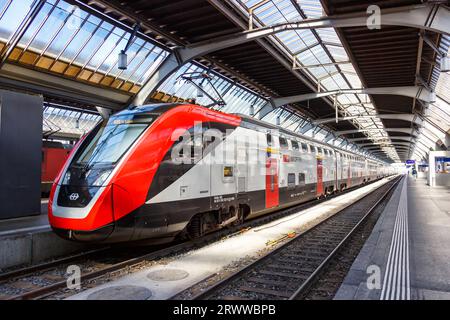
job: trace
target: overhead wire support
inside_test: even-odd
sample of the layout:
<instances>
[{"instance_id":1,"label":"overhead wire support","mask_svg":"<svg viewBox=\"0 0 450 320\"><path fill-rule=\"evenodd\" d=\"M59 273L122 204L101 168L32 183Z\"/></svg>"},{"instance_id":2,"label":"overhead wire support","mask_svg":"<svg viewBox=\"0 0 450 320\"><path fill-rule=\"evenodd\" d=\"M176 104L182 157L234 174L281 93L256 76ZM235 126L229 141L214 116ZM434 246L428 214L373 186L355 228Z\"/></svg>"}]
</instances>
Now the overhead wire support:
<instances>
[{"instance_id":1,"label":"overhead wire support","mask_svg":"<svg viewBox=\"0 0 450 320\"><path fill-rule=\"evenodd\" d=\"M204 107L211 108L217 105L217 106L222 107L226 105L226 103L220 93L215 87L211 80L213 78L209 73L209 69L208 72L188 72L181 75L179 77L176 81L179 81L180 79L184 80L194 86L198 91L197 97L203 97L204 94L213 102ZM217 96L219 98L214 98L210 93L206 91L203 84L205 82L207 82ZM200 84L196 83L195 79L196 80L200 80Z\"/></svg>"}]
</instances>

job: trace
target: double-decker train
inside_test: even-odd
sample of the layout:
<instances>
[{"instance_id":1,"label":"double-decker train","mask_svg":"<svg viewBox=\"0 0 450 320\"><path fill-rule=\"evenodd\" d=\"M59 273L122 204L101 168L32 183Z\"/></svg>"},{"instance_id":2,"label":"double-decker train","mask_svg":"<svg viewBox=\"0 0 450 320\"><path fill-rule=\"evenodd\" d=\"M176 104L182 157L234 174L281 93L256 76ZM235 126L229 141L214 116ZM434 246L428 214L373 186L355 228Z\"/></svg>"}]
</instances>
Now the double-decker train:
<instances>
[{"instance_id":1,"label":"double-decker train","mask_svg":"<svg viewBox=\"0 0 450 320\"><path fill-rule=\"evenodd\" d=\"M177 236L197 237L231 224L238 224L247 219L378 179L392 173L386 164L331 146L253 118L241 115L227 114L191 104L153 104L123 110L98 125L76 145L52 187L49 203L49 221L54 231L63 238L83 242L120 242L150 240L155 243L170 242Z\"/></svg>"}]
</instances>

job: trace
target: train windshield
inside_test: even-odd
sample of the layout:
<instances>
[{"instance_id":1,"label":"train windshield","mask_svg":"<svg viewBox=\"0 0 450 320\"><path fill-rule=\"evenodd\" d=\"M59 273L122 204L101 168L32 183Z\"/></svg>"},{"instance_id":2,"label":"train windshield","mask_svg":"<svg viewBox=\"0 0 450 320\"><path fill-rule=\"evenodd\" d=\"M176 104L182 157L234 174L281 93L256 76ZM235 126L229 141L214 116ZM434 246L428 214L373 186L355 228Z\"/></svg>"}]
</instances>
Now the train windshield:
<instances>
[{"instance_id":1,"label":"train windshield","mask_svg":"<svg viewBox=\"0 0 450 320\"><path fill-rule=\"evenodd\" d=\"M100 127L92 138L86 142L86 147L80 150L79 154L73 162L77 164L93 166L97 164L113 165L119 160L151 123L155 121L158 115L152 115L146 114L145 116L141 115L125 116L117 116L112 118L107 122L105 121Z\"/></svg>"}]
</instances>

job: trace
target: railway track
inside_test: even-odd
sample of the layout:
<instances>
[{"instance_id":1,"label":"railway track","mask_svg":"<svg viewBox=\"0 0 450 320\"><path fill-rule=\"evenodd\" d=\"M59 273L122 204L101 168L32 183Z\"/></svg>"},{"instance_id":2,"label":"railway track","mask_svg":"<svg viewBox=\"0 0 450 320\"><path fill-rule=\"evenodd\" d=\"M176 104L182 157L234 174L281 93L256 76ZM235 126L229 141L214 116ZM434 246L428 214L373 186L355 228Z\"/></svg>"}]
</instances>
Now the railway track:
<instances>
[{"instance_id":1,"label":"railway track","mask_svg":"<svg viewBox=\"0 0 450 320\"><path fill-rule=\"evenodd\" d=\"M234 300L248 299L255 300L277 299L288 300L303 299L322 271L366 220L371 214L388 196L397 184L401 181L401 177L394 179L307 231L297 236L288 242L224 279L207 288L202 292L193 296L193 300L217 299Z\"/></svg>"},{"instance_id":2,"label":"railway track","mask_svg":"<svg viewBox=\"0 0 450 320\"><path fill-rule=\"evenodd\" d=\"M78 265L82 271L81 280L82 284L90 280L97 279L120 270L133 267L143 263L149 262L203 246L215 241L238 234L244 231L289 215L316 205L327 200L351 191L361 186L358 186L330 196L324 199L314 200L267 215L250 220L241 225L220 230L197 240L173 244L163 248L159 247L150 249L141 247L137 249L108 247L94 250L42 264L8 272L0 275L0 300L19 300L42 299L53 295L67 288L67 265Z\"/></svg>"}]
</instances>

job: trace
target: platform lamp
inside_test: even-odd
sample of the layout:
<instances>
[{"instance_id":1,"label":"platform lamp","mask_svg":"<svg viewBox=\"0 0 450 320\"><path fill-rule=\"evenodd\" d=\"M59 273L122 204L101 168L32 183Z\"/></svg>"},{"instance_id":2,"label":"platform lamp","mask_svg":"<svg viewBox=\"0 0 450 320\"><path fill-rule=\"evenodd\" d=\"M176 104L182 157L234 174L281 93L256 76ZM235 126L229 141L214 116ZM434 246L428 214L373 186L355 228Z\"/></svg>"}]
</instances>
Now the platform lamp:
<instances>
[{"instance_id":1,"label":"platform lamp","mask_svg":"<svg viewBox=\"0 0 450 320\"><path fill-rule=\"evenodd\" d=\"M140 25L141 24L137 23L133 26L133 30L124 49L120 51L119 55L118 56L118 69L123 70L127 70L128 66L128 61L127 52L136 37L137 33L140 29Z\"/></svg>"},{"instance_id":2,"label":"platform lamp","mask_svg":"<svg viewBox=\"0 0 450 320\"><path fill-rule=\"evenodd\" d=\"M250 107L249 115L252 117L256 116L255 115L255 109L253 103Z\"/></svg>"},{"instance_id":3,"label":"platform lamp","mask_svg":"<svg viewBox=\"0 0 450 320\"><path fill-rule=\"evenodd\" d=\"M125 50L121 50L120 54L119 52L118 63L118 69L122 70L126 70L128 65L128 60L127 55Z\"/></svg>"},{"instance_id":4,"label":"platform lamp","mask_svg":"<svg viewBox=\"0 0 450 320\"><path fill-rule=\"evenodd\" d=\"M201 98L204 97L203 87L203 83L201 81L198 86L197 93L197 98Z\"/></svg>"}]
</instances>

